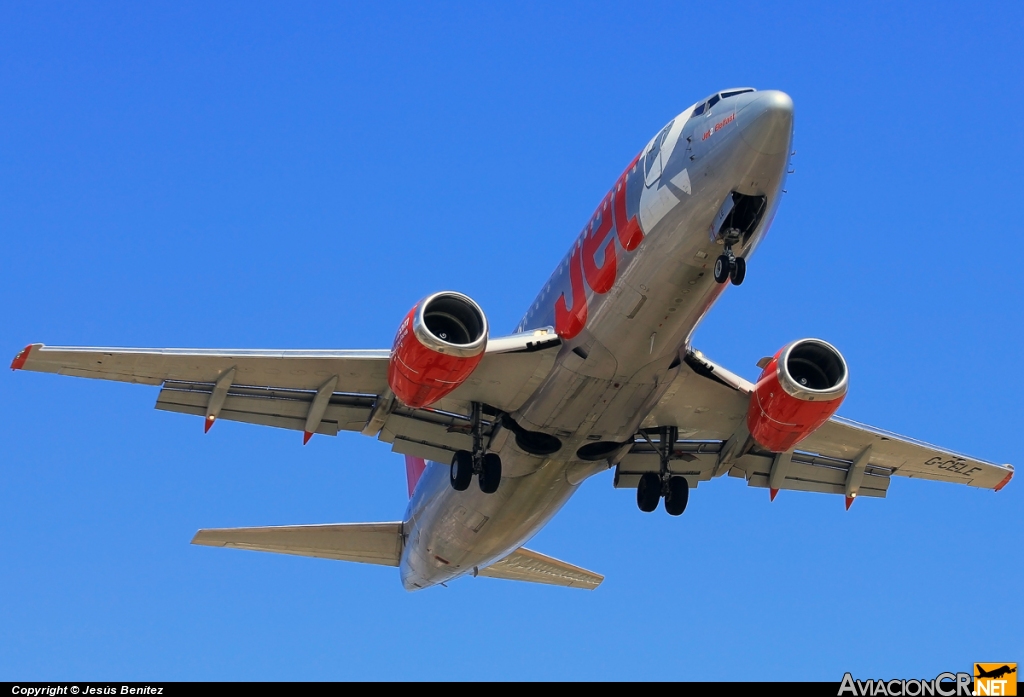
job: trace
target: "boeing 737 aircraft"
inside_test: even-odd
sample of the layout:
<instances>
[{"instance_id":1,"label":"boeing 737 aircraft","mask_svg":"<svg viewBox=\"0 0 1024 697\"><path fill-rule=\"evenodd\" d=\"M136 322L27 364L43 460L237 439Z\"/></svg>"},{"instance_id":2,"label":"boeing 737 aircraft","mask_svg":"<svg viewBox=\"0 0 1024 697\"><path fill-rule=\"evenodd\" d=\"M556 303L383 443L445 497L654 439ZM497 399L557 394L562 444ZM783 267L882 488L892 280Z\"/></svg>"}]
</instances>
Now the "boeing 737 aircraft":
<instances>
[{"instance_id":1,"label":"boeing 737 aircraft","mask_svg":"<svg viewBox=\"0 0 1024 697\"><path fill-rule=\"evenodd\" d=\"M736 88L713 94L674 117L625 168L511 335L492 338L484 311L468 296L450 290L427 296L401 318L391 350L271 350L141 349L29 346L16 356L11 368L161 386L156 408L200 416L207 431L219 418L301 431L304 438L352 431L375 437L405 456L410 500L403 521L199 530L192 543L397 566L406 590L421 589L468 574L593 589L604 577L522 547L590 476L614 468L614 486L635 489L640 510L653 512L662 500L668 515L683 514L692 488L726 474L770 491L793 490L843 495L848 509L857 496L885 497L893 475L953 482L998 491L1010 481L1013 470L835 416L848 387L848 366L837 348L819 338L798 339L760 361L761 376L752 384L709 359L689 344L696 326L729 284L741 285L750 255L768 231L780 202L791 152L793 101L783 92Z\"/></svg>"}]
</instances>

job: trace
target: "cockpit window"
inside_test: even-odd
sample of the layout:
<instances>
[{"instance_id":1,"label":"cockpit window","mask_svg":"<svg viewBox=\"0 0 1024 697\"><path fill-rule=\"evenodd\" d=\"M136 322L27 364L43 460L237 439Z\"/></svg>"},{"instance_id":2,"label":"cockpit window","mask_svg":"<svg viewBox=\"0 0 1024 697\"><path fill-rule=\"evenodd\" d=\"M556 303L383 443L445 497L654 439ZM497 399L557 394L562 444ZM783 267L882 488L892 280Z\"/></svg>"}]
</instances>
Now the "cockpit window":
<instances>
[{"instance_id":1,"label":"cockpit window","mask_svg":"<svg viewBox=\"0 0 1024 697\"><path fill-rule=\"evenodd\" d=\"M704 102L694 108L690 118L704 114L712 109L719 101L742 94L756 91L752 88L742 88L721 93L714 95Z\"/></svg>"}]
</instances>

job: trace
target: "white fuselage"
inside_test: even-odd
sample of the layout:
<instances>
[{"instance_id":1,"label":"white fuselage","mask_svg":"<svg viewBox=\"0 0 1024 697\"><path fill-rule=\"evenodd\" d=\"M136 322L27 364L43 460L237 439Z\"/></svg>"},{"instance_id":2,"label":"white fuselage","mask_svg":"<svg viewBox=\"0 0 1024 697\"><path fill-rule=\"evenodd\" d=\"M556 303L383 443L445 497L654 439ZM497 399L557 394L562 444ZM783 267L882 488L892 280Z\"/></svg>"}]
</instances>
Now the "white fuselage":
<instances>
[{"instance_id":1,"label":"white fuselage","mask_svg":"<svg viewBox=\"0 0 1024 697\"><path fill-rule=\"evenodd\" d=\"M606 197L586 229L528 311L518 330L555 325L564 339L553 369L532 397L512 416L521 427L559 437L563 447L546 458L525 453L508 431L498 429L489 446L502 458L502 481L496 494L484 494L475 487L459 492L450 487L448 464L429 463L415 490L406 513L401 579L409 591L430 586L492 564L524 544L559 510L585 478L608 468L615 453L596 461L579 458L578 449L593 443L629 444L642 423L675 376L679 358L697 324L727 286L714 281L712 268L723 247L715 238L715 220L729 196L765 197L766 204L755 228L732 247L737 256L747 258L769 228L782 193L792 140L792 101L778 91L756 91L731 96L694 115L694 106L677 116L645 149L619 182L629 184L630 204L643 232L642 243L628 251L612 231L600 245L614 244L614 283L602 293L586 286L582 329L563 333L555 308L559 298L576 313L584 299L574 296L573 270L587 234L593 235L613 196ZM587 282L596 277L592 263ZM607 252L596 261L609 263Z\"/></svg>"}]
</instances>

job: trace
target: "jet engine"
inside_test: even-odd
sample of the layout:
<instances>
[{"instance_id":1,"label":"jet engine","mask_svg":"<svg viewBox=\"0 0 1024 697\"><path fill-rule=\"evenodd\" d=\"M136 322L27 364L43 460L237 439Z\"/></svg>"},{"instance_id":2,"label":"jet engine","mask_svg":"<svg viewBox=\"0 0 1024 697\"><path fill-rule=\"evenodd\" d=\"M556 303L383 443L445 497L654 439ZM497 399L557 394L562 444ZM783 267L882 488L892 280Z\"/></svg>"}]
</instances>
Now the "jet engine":
<instances>
[{"instance_id":1,"label":"jet engine","mask_svg":"<svg viewBox=\"0 0 1024 697\"><path fill-rule=\"evenodd\" d=\"M413 307L400 326L393 345L388 371L388 382L391 389L400 401L408 406L416 408L427 406L444 397L466 380L483 358L488 336L488 324L483 311L471 298L459 293L446 291L430 295Z\"/></svg>"},{"instance_id":2,"label":"jet engine","mask_svg":"<svg viewBox=\"0 0 1024 697\"><path fill-rule=\"evenodd\" d=\"M819 339L802 339L785 346L765 365L752 394L747 416L747 424L751 435L760 445L773 452L783 452L789 450L812 433L834 414L847 394L848 372L845 360L835 347Z\"/></svg>"}]
</instances>

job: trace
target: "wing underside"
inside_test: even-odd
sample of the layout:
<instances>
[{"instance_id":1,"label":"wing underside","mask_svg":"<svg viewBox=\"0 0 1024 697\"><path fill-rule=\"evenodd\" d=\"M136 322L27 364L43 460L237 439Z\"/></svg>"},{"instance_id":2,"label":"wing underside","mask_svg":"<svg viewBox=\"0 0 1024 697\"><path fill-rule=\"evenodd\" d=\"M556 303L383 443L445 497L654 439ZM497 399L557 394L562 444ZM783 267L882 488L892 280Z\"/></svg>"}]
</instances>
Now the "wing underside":
<instances>
[{"instance_id":1,"label":"wing underside","mask_svg":"<svg viewBox=\"0 0 1024 697\"><path fill-rule=\"evenodd\" d=\"M698 352L689 352L669 390L644 422L646 437L637 437L632 447L617 465L615 482L618 487L635 487L643 473L660 471L660 426L675 426L678 430L678 440L672 445L673 457L668 466L672 472L686 476L692 487L722 474L746 479L748 486L838 494L848 496L886 497L892 475L964 484L998 491L1010 481L1014 469L1009 465L998 465L840 417L832 418L789 453L775 454L748 444L745 417L753 385L705 358Z\"/></svg>"},{"instance_id":2,"label":"wing underside","mask_svg":"<svg viewBox=\"0 0 1024 697\"><path fill-rule=\"evenodd\" d=\"M560 340L543 330L489 340L484 359L466 382L431 408L413 409L402 406L391 395L387 382L389 350L271 350L143 349L29 346L16 357L11 368L40 372L160 386L156 409L204 417L207 429L218 419L294 430L332 436L343 430L362 432L389 443L395 452L448 463L456 450L470 448L469 419L471 401L485 403L490 427L496 414L513 411L527 400L553 366Z\"/></svg>"},{"instance_id":3,"label":"wing underside","mask_svg":"<svg viewBox=\"0 0 1024 697\"><path fill-rule=\"evenodd\" d=\"M395 402L387 387L388 350L305 351L293 350L124 349L29 346L17 356L11 368L162 386L156 408L204 417L208 427L216 418L328 435L357 430L392 444L393 451L436 461L449 461L456 450L470 448L469 405L473 400L486 404L485 417L516 410L529 397L553 366L559 342L553 335L530 333L490 340L485 358L467 382L430 409L409 409ZM631 450L617 462L616 486L634 487L642 473L659 469L657 426L675 426L679 431L670 470L685 475L693 486L722 474L744 478L750 486L884 497L893 475L958 483L998 490L1011 480L1013 467L984 461L836 416L788 453L777 455L752 447L739 451L736 446L746 437L744 421L752 384L693 351L687 353L674 382L642 424L651 435L636 438Z\"/></svg>"}]
</instances>

